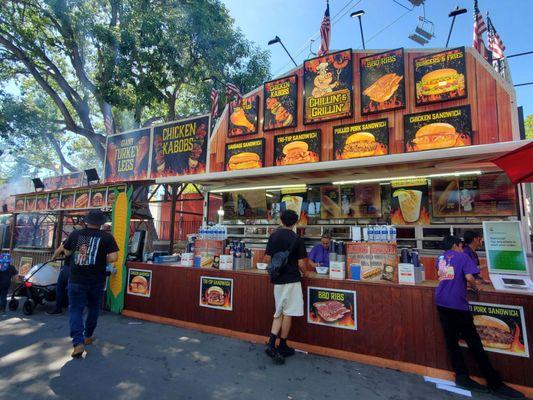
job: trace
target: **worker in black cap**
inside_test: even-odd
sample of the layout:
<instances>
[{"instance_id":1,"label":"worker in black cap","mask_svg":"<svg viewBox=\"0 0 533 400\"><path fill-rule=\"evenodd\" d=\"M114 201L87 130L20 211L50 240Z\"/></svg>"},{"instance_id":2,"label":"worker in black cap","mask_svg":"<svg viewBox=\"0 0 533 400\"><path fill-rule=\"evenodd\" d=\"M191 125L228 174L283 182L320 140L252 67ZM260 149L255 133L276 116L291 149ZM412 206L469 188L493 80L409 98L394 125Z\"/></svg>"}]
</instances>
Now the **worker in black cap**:
<instances>
[{"instance_id":1,"label":"worker in black cap","mask_svg":"<svg viewBox=\"0 0 533 400\"><path fill-rule=\"evenodd\" d=\"M92 210L83 218L86 225L84 229L73 231L63 245L64 253L68 256L72 256L70 277L68 286L70 334L72 338L73 349L71 357L81 357L85 350L84 345L91 345L94 340L94 331L96 327L106 278L106 265L117 261L119 248L113 236L109 233L101 230L107 219L105 214L99 210ZM82 314L85 307L88 309L87 316L84 322Z\"/></svg>"}]
</instances>

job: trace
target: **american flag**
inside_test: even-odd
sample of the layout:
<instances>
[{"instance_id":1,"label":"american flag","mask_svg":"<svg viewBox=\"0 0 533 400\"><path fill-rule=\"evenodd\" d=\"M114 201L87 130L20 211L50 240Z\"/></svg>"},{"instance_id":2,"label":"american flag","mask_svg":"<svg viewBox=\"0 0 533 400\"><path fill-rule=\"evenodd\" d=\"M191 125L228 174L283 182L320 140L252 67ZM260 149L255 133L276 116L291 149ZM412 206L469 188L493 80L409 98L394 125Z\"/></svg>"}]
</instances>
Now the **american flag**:
<instances>
[{"instance_id":1,"label":"american flag","mask_svg":"<svg viewBox=\"0 0 533 400\"><path fill-rule=\"evenodd\" d=\"M488 30L488 46L491 51L493 60L500 60L504 58L505 45L497 32L494 27L491 20L487 16Z\"/></svg>"},{"instance_id":2,"label":"american flag","mask_svg":"<svg viewBox=\"0 0 533 400\"><path fill-rule=\"evenodd\" d=\"M212 88L210 98L211 96L211 118L213 119L217 117L218 113L218 91L214 88Z\"/></svg>"},{"instance_id":3,"label":"american flag","mask_svg":"<svg viewBox=\"0 0 533 400\"><path fill-rule=\"evenodd\" d=\"M80 235L78 238L76 249L74 257L74 261L76 265L85 266L91 266L96 264L96 259L97 259L100 241L99 237Z\"/></svg>"},{"instance_id":4,"label":"american flag","mask_svg":"<svg viewBox=\"0 0 533 400\"><path fill-rule=\"evenodd\" d=\"M234 96L238 103L242 100L242 96L238 87L234 84L230 82L226 83L226 91L228 99L232 99Z\"/></svg>"},{"instance_id":5,"label":"american flag","mask_svg":"<svg viewBox=\"0 0 533 400\"><path fill-rule=\"evenodd\" d=\"M329 1L327 1L327 5L323 19L320 28L321 39L321 43L320 48L318 52L318 56L322 56L327 53L328 53L329 49L330 40L331 32L331 24L329 6Z\"/></svg>"},{"instance_id":6,"label":"american flag","mask_svg":"<svg viewBox=\"0 0 533 400\"><path fill-rule=\"evenodd\" d=\"M487 27L481 14L478 7L478 1L474 0L474 14L473 37L473 46L486 60L487 56L487 51L482 37L483 33L487 31Z\"/></svg>"}]
</instances>

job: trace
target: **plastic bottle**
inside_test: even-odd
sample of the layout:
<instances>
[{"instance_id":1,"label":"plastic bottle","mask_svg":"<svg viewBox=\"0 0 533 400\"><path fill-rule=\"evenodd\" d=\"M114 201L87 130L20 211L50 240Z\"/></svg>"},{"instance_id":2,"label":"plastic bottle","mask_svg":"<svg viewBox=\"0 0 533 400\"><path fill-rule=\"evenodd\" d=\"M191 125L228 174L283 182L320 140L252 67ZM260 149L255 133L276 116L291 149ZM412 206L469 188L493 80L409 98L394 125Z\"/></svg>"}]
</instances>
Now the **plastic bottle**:
<instances>
[{"instance_id":1,"label":"plastic bottle","mask_svg":"<svg viewBox=\"0 0 533 400\"><path fill-rule=\"evenodd\" d=\"M370 242L374 242L375 240L374 227L373 225L369 225L368 228L368 241Z\"/></svg>"},{"instance_id":2,"label":"plastic bottle","mask_svg":"<svg viewBox=\"0 0 533 400\"><path fill-rule=\"evenodd\" d=\"M396 243L397 239L397 233L396 228L393 224L391 227L391 241L392 243Z\"/></svg>"},{"instance_id":3,"label":"plastic bottle","mask_svg":"<svg viewBox=\"0 0 533 400\"><path fill-rule=\"evenodd\" d=\"M382 225L381 228L381 242L387 242L388 240L388 229L387 225Z\"/></svg>"}]
</instances>

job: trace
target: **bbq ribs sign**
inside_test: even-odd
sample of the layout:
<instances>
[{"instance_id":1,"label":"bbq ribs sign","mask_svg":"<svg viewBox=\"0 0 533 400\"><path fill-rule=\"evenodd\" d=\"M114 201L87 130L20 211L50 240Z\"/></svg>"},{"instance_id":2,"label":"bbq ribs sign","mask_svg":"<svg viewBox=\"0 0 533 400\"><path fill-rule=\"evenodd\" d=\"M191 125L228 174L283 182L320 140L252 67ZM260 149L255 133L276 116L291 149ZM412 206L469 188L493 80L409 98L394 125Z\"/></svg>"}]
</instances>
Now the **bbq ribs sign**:
<instances>
[{"instance_id":1,"label":"bbq ribs sign","mask_svg":"<svg viewBox=\"0 0 533 400\"><path fill-rule=\"evenodd\" d=\"M328 288L308 287L307 296L307 322L313 324L353 330L357 330L357 314L356 291L336 290Z\"/></svg>"}]
</instances>

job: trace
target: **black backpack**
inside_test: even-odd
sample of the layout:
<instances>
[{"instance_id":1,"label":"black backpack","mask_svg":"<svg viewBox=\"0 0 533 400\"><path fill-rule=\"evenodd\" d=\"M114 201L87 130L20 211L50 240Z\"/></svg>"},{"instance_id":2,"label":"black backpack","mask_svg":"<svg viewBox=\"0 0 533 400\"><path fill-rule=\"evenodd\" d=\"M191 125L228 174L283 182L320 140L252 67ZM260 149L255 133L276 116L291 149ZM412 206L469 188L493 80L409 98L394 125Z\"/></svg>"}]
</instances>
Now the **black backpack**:
<instances>
[{"instance_id":1,"label":"black backpack","mask_svg":"<svg viewBox=\"0 0 533 400\"><path fill-rule=\"evenodd\" d=\"M283 270L287 264L290 255L294 249L295 246L299 239L295 239L289 249L285 251L276 252L272 257L270 262L267 267L268 272L272 283L280 276Z\"/></svg>"}]
</instances>

